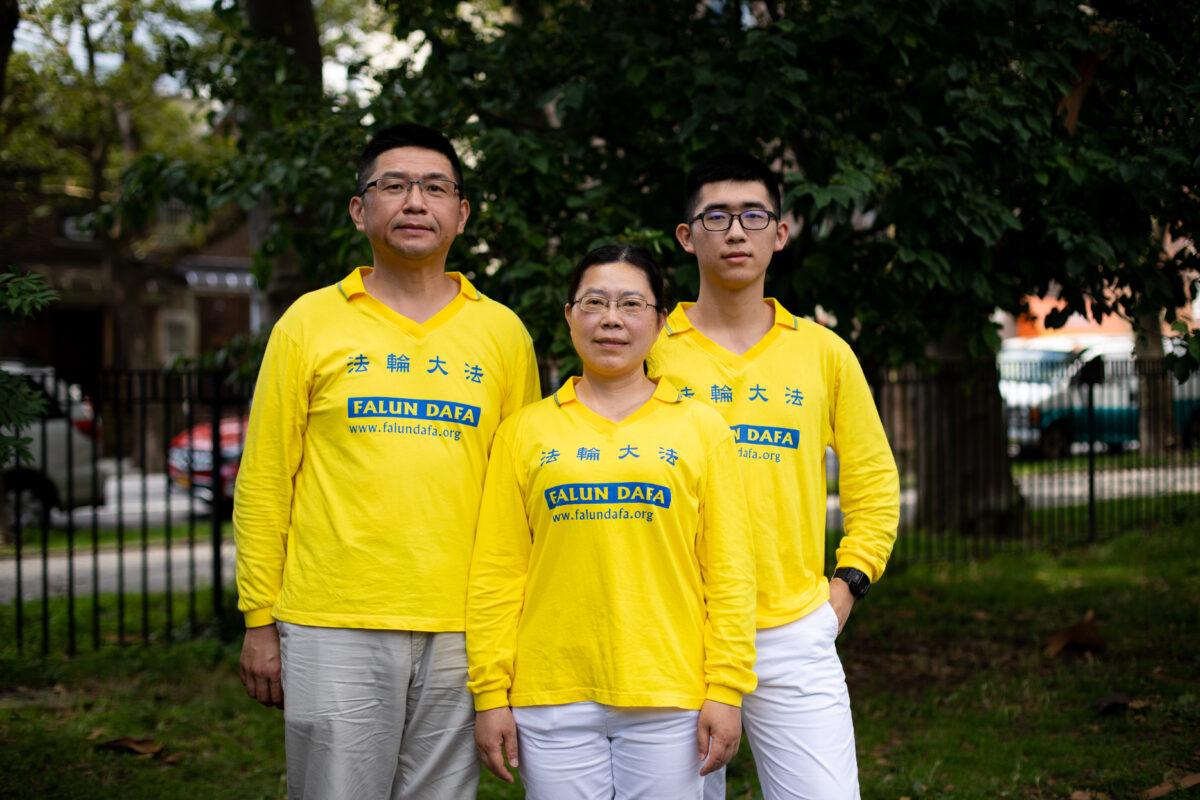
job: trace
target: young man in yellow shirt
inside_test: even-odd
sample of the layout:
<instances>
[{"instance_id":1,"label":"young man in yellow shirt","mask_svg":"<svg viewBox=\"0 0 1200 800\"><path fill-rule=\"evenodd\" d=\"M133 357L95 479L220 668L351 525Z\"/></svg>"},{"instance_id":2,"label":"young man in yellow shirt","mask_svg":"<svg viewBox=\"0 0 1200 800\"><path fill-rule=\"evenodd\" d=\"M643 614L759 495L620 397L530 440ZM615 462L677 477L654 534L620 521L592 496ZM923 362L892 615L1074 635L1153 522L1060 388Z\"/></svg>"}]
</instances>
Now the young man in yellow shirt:
<instances>
[{"instance_id":1,"label":"young man in yellow shirt","mask_svg":"<svg viewBox=\"0 0 1200 800\"><path fill-rule=\"evenodd\" d=\"M682 391L718 409L733 430L750 510L757 560L757 690L743 699L743 720L766 799L811 798L838 800L859 796L853 727L844 673L834 644L856 601L882 575L896 535L899 506L896 467L865 377L850 347L833 332L787 311L777 300L764 298L765 273L773 255L786 245L789 225L782 219L779 180L763 163L745 154L725 154L699 166L689 174L686 186L686 216L675 232L684 249L698 258L701 291L696 302L679 304L670 315L648 362L651 377L666 377ZM825 448L832 447L840 461L839 495L847 532L839 544L833 580L825 580ZM724 797L724 773L713 773L705 784L705 798Z\"/></svg>"},{"instance_id":2,"label":"young man in yellow shirt","mask_svg":"<svg viewBox=\"0 0 1200 800\"><path fill-rule=\"evenodd\" d=\"M449 800L473 796L478 779L463 633L467 576L482 486L494 432L502 420L539 396L536 364L529 335L513 312L480 294L463 274L446 272L447 253L470 216L459 159L447 138L432 129L410 124L383 129L364 148L348 213L372 246L373 265L355 269L338 283L301 297L273 327L257 383L234 506L239 604L247 624L240 669L249 695L284 709L289 797Z\"/></svg>"}]
</instances>

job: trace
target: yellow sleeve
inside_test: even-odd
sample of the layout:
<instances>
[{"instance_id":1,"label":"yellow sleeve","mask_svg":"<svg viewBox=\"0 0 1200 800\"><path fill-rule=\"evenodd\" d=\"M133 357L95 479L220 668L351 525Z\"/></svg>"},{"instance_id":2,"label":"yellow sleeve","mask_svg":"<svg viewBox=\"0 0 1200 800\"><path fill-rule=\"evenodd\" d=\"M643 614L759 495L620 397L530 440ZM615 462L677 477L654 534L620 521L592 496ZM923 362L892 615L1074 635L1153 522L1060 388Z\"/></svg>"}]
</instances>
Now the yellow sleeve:
<instances>
[{"instance_id":1,"label":"yellow sleeve","mask_svg":"<svg viewBox=\"0 0 1200 800\"><path fill-rule=\"evenodd\" d=\"M740 707L742 695L754 690L756 590L754 545L750 530L748 509L731 432L722 425L722 433L709 450L696 548L703 581L706 610L704 634L705 652L704 668L708 699Z\"/></svg>"},{"instance_id":2,"label":"yellow sleeve","mask_svg":"<svg viewBox=\"0 0 1200 800\"><path fill-rule=\"evenodd\" d=\"M281 588L293 495L293 480L301 461L305 430L307 425L310 379L301 350L294 340L277 325L270 336L255 387L244 450L236 482L233 521L236 546L236 577L239 610L244 613L246 627L259 627L273 623L272 611Z\"/></svg>"},{"instance_id":3,"label":"yellow sleeve","mask_svg":"<svg viewBox=\"0 0 1200 800\"><path fill-rule=\"evenodd\" d=\"M856 357L849 350L842 356L833 407L833 446L839 460L839 492L845 532L837 549L837 566L858 568L874 582L882 576L896 538L899 518L899 480L896 465L868 384Z\"/></svg>"},{"instance_id":4,"label":"yellow sleeve","mask_svg":"<svg viewBox=\"0 0 1200 800\"><path fill-rule=\"evenodd\" d=\"M468 584L466 615L466 641L468 660L468 688L475 696L476 711L482 711L508 705L508 693L513 681L517 629L523 605L532 541L522 490L514 461L513 449L506 435L507 426L502 426L495 439L484 486Z\"/></svg>"},{"instance_id":5,"label":"yellow sleeve","mask_svg":"<svg viewBox=\"0 0 1200 800\"><path fill-rule=\"evenodd\" d=\"M524 406L541 399L541 388L537 361L531 338L524 326L519 323L520 343L509 369L509 376L508 390L502 402L500 419L503 420Z\"/></svg>"}]
</instances>

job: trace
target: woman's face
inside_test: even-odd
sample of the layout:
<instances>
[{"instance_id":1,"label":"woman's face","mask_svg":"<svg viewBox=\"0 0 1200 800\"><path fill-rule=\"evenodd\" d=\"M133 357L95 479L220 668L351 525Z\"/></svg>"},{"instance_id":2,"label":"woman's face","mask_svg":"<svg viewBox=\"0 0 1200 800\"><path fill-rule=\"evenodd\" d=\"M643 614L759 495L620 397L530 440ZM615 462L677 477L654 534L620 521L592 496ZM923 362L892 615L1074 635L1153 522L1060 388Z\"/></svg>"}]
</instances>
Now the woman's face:
<instances>
[{"instance_id":1,"label":"woman's face","mask_svg":"<svg viewBox=\"0 0 1200 800\"><path fill-rule=\"evenodd\" d=\"M665 320L645 274L641 269L624 262L595 265L587 269L573 298L576 302L567 306L565 313L574 346L587 371L606 377L617 377L640 370ZM602 311L588 313L579 301L585 298L601 298L612 302ZM636 304L635 297L649 304L639 313L629 313Z\"/></svg>"}]
</instances>

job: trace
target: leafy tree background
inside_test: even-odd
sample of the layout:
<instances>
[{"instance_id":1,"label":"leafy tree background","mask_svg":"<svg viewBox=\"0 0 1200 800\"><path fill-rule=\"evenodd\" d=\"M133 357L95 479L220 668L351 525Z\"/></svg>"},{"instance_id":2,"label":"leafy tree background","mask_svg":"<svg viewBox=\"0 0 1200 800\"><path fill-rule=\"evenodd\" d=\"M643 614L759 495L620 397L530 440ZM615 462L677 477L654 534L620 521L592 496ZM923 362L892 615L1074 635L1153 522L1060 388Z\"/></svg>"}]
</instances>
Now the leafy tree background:
<instances>
[{"instance_id":1,"label":"leafy tree background","mask_svg":"<svg viewBox=\"0 0 1200 800\"><path fill-rule=\"evenodd\" d=\"M468 191L476 213L452 257L486 292L513 307L527 322L550 371L570 369L569 346L561 321L561 288L570 265L591 245L619 237L654 246L671 268L679 296L692 295L697 276L672 241L685 169L718 149L748 148L782 169L796 236L771 270L768 289L799 314L825 309L867 365L955 371L954 389L933 393L917 414L945 420L958 391L981 392L992 401L975 419L960 418L915 456L919 469L939 470L936 454L947 446L981 453L979 473L918 480L950 497L970 490L986 497L975 525L1015 527L1022 511L1008 471L992 353L998 342L992 311L1021 312L1023 297L1057 288L1066 305L1046 322L1116 310L1150 328L1184 303L1196 273L1195 248L1163 249L1164 237L1196 239L1200 8L1197 2L1070 4L1043 1L761 2L440 2L385 5L396 42L409 45L395 68L379 72L364 58L350 65L350 78L378 81L377 95L325 91L313 77L313 46L336 39L338 5L318 2L311 25L297 13L282 19L272 0L218 1L213 7L210 38L175 36L167 48L169 68L196 97L204 97L234 147L208 162L161 152L133 163L114 209L121 220L146 220L164 199L185 199L204 216L236 202L255 219L259 272L278 312L302 289L331 281L368 256L345 216L356 151L378 125L408 118L444 128L469 155ZM964 523L926 496L932 526ZM1195 337L1179 368L1200 365Z\"/></svg>"}]
</instances>

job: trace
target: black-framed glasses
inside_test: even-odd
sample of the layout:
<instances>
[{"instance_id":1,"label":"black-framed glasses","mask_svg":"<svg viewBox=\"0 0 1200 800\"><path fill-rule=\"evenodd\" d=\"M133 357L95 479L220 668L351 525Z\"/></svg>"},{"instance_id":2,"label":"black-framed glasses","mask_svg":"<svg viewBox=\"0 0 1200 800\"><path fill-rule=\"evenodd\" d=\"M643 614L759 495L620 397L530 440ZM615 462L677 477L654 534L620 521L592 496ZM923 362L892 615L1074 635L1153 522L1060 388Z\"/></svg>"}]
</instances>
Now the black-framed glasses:
<instances>
[{"instance_id":1,"label":"black-framed glasses","mask_svg":"<svg viewBox=\"0 0 1200 800\"><path fill-rule=\"evenodd\" d=\"M615 305L619 313L625 316L636 316L642 314L649 308L658 309L657 305L653 304L638 296L628 296L612 300L600 295L586 295L573 301L571 305L578 305L582 312L588 314L599 314L606 313L611 306Z\"/></svg>"},{"instance_id":2,"label":"black-framed glasses","mask_svg":"<svg viewBox=\"0 0 1200 800\"><path fill-rule=\"evenodd\" d=\"M359 193L360 197L373 187L381 194L390 197L403 197L408 195L414 186L420 187L424 196L433 199L449 198L454 194L460 192L461 186L453 180L441 178L429 178L413 179L394 176L386 176L367 182Z\"/></svg>"},{"instance_id":3,"label":"black-framed glasses","mask_svg":"<svg viewBox=\"0 0 1200 800\"><path fill-rule=\"evenodd\" d=\"M778 218L777 214L765 209L748 209L738 213L721 210L710 210L701 213L692 218L691 223L700 220L705 230L716 232L724 232L730 229L736 218L744 230L755 231L767 228L771 221Z\"/></svg>"}]
</instances>

